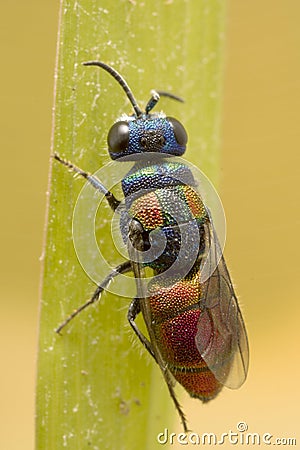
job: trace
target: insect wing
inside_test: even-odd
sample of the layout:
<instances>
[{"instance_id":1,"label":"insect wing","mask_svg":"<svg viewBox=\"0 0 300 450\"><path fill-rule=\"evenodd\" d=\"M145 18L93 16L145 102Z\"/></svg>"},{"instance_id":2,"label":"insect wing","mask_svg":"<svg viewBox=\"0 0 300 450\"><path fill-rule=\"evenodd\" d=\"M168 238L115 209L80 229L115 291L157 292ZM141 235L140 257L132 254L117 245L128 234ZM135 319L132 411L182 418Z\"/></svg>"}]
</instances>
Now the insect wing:
<instances>
[{"instance_id":1,"label":"insect wing","mask_svg":"<svg viewBox=\"0 0 300 450\"><path fill-rule=\"evenodd\" d=\"M207 365L218 381L232 389L236 389L240 387L246 379L248 368L249 353L247 336L245 327L226 265L215 231L211 223L207 227L207 237L208 247L202 268L205 278L200 281L202 293L200 303L200 307L202 311L198 323L198 330L195 338L196 346ZM211 271L210 277L206 278L210 271Z\"/></svg>"}]
</instances>

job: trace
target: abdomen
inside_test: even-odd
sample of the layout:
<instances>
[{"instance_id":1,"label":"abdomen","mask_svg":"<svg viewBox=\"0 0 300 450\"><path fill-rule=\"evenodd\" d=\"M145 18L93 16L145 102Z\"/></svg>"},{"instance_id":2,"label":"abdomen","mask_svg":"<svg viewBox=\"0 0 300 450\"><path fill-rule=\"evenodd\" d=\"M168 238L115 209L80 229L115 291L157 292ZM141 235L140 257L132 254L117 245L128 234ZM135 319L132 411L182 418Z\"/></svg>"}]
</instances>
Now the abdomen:
<instances>
[{"instance_id":1,"label":"abdomen","mask_svg":"<svg viewBox=\"0 0 300 450\"><path fill-rule=\"evenodd\" d=\"M196 346L195 339L199 317L201 312L199 304L199 300L201 295L201 286L199 276L199 271L195 270L187 277L168 287L161 287L154 281L149 288L149 298L152 315L152 325L158 347L170 371L174 377L187 391L193 397L197 397L203 401L207 401L215 397L222 387L208 368L205 362L201 356Z\"/></svg>"}]
</instances>

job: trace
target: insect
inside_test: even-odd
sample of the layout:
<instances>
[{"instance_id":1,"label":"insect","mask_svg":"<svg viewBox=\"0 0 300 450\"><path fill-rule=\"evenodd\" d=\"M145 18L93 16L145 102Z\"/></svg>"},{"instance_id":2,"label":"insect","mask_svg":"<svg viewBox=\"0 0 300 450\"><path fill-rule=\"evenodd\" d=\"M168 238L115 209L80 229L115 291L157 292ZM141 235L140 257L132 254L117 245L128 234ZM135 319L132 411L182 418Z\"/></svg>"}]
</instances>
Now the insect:
<instances>
[{"instance_id":1,"label":"insect","mask_svg":"<svg viewBox=\"0 0 300 450\"><path fill-rule=\"evenodd\" d=\"M95 177L55 154L55 159L87 180L93 187L104 195L111 209L119 213L121 234L128 249L129 259L113 269L97 287L92 297L69 316L57 329L58 334L76 316L87 307L98 300L113 278L132 271L136 280L137 294L130 304L127 317L130 324L137 337L159 366L186 432L188 423L174 391L174 380L178 381L191 396L207 402L215 397L223 387L238 388L245 381L248 368L248 346L246 330L209 210L204 204L197 190L197 184L190 169L183 160L171 159L182 155L186 151L187 134L182 124L176 119L163 114L151 112L162 95L180 99L166 92L154 92L146 106L142 111L126 81L114 68L102 62L90 61L83 65L100 67L110 74L123 89L134 110L132 115L124 115L111 126L107 139L110 158L121 163L125 161L132 161L132 167L122 180L122 185L125 201L121 202ZM142 334L136 323L136 316L142 313L149 336ZM149 282L146 276L146 270L153 272Z\"/></svg>"}]
</instances>

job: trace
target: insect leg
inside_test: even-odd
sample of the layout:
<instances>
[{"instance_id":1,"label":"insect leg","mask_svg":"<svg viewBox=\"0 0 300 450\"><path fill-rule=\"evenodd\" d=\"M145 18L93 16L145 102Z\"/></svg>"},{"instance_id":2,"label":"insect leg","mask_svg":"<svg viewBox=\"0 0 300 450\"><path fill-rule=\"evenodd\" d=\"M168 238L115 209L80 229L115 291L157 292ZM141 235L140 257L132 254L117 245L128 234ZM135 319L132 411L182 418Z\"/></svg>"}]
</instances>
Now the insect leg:
<instances>
[{"instance_id":1,"label":"insect leg","mask_svg":"<svg viewBox=\"0 0 300 450\"><path fill-rule=\"evenodd\" d=\"M145 344L146 337L141 338L139 330L138 331L133 327L134 330L143 344L152 355L160 368L172 399L179 415L185 432L187 432L188 428L186 418L179 402L176 396L174 388L174 380L162 355L152 326L151 311L149 299L145 290L145 287L142 279L144 275L144 269L142 264L138 262L138 253L135 251L143 251L144 247L143 236L143 228L137 220L132 220L129 225L129 238L132 244L132 247L129 251L133 272L136 279L138 296L138 306L134 300L130 306L133 310L133 318L141 311L150 337L150 346ZM129 320L132 327L132 321Z\"/></svg>"},{"instance_id":2,"label":"insect leg","mask_svg":"<svg viewBox=\"0 0 300 450\"><path fill-rule=\"evenodd\" d=\"M127 317L130 324L135 333L141 342L147 350L156 361L157 362L154 352L154 351L150 342L141 332L137 326L135 322L135 320L137 316L141 311L139 298L134 298L131 303L129 307Z\"/></svg>"},{"instance_id":3,"label":"insect leg","mask_svg":"<svg viewBox=\"0 0 300 450\"><path fill-rule=\"evenodd\" d=\"M60 334L61 330L76 316L82 311L90 305L94 303L99 299L100 295L103 291L115 277L119 275L131 271L131 266L130 261L126 261L115 268L110 272L98 286L91 298L87 302L82 305L66 318L66 319L56 330L57 333Z\"/></svg>"},{"instance_id":4,"label":"insect leg","mask_svg":"<svg viewBox=\"0 0 300 450\"><path fill-rule=\"evenodd\" d=\"M70 162L62 158L56 153L54 153L54 158L62 164L69 168L74 172L85 178L95 189L104 194L107 200L109 205L114 212L121 202L115 198L115 196L108 190L105 187L98 178L84 171Z\"/></svg>"}]
</instances>

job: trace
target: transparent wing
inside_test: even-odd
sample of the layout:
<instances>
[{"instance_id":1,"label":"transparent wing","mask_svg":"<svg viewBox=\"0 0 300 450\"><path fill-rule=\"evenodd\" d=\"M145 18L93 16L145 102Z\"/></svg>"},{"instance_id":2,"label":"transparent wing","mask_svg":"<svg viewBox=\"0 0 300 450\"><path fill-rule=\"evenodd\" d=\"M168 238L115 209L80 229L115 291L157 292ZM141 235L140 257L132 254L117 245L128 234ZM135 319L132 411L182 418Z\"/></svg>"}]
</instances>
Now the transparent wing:
<instances>
[{"instance_id":1,"label":"transparent wing","mask_svg":"<svg viewBox=\"0 0 300 450\"><path fill-rule=\"evenodd\" d=\"M200 307L202 311L198 323L198 329L195 340L197 348L211 371L212 371L218 381L230 388L235 389L241 386L246 378L248 369L249 353L247 336L245 327L226 265L215 231L211 223L208 223L206 230L206 234L207 248L205 260L200 268L204 275L204 278L201 282L201 293Z\"/></svg>"}]
</instances>

